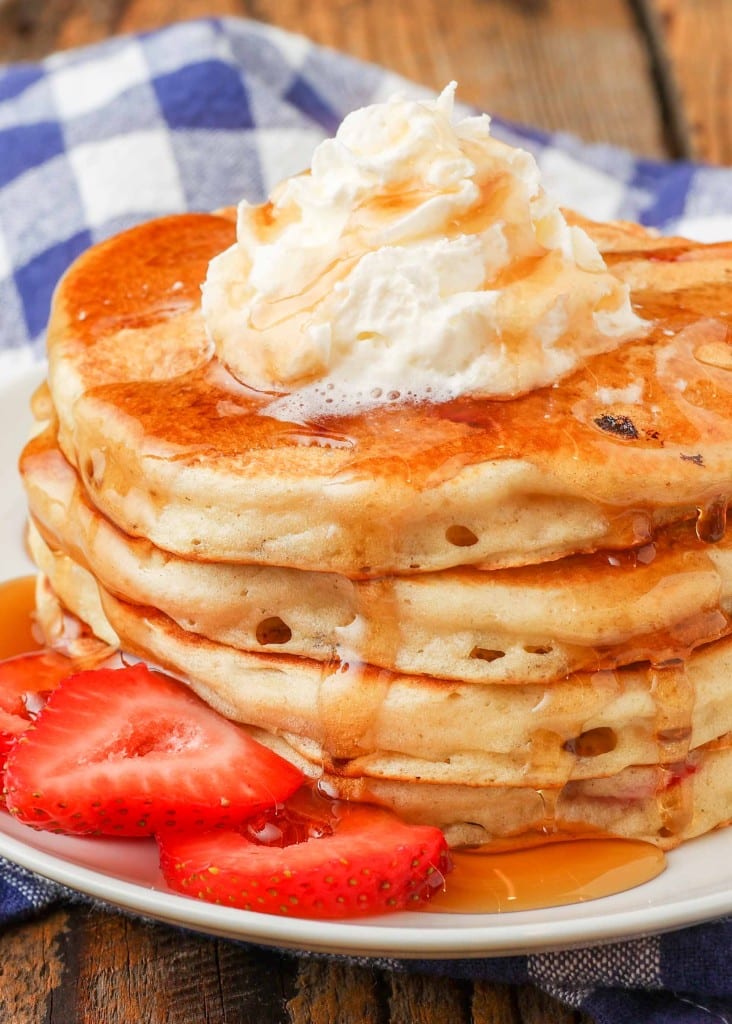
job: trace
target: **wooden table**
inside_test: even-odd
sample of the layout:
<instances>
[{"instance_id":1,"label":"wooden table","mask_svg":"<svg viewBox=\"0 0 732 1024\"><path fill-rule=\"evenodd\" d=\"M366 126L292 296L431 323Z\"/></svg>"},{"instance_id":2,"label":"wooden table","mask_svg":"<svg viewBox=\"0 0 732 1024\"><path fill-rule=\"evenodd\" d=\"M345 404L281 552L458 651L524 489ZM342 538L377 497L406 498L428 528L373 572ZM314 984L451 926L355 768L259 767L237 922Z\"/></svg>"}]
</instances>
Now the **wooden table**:
<instances>
[{"instance_id":1,"label":"wooden table","mask_svg":"<svg viewBox=\"0 0 732 1024\"><path fill-rule=\"evenodd\" d=\"M585 139L618 143L645 155L732 164L732 0L454 0L449 4L441 0L0 0L0 62L39 58L56 49L85 44L122 32L154 28L180 19L212 14L249 16L309 35L313 40L379 63L436 88L456 77L462 99L509 118L550 129L573 131ZM3 934L0 940L0 1018L4 1024L283 1024L548 1024L590 1023L532 988L461 983L304 960L274 951L264 952L83 906L66 906Z\"/></svg>"}]
</instances>

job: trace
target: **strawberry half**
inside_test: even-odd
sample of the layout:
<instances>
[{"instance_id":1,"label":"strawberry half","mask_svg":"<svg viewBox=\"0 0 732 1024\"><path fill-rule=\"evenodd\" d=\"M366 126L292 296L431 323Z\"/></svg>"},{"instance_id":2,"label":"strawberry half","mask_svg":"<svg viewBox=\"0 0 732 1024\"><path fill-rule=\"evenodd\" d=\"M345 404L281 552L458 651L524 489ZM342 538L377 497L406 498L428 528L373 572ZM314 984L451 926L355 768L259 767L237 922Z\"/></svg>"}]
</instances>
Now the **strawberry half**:
<instances>
[{"instance_id":1,"label":"strawberry half","mask_svg":"<svg viewBox=\"0 0 732 1024\"><path fill-rule=\"evenodd\" d=\"M44 829L68 833L140 836L173 829L209 828L236 824L293 793L303 781L299 770L251 738L243 728L219 715L182 684L139 663L132 668L87 670L69 678L53 693L32 727L17 741L8 757L5 783L8 809L23 822Z\"/></svg>"},{"instance_id":2,"label":"strawberry half","mask_svg":"<svg viewBox=\"0 0 732 1024\"><path fill-rule=\"evenodd\" d=\"M201 835L158 835L163 875L171 889L206 901L272 914L333 919L413 908L430 898L441 886L449 866L446 843L442 832L435 827L407 825L387 811L363 805L344 805L329 829L319 829L290 845L270 845L250 840L243 829L209 832ZM259 835L265 835L268 829L259 822Z\"/></svg>"},{"instance_id":3,"label":"strawberry half","mask_svg":"<svg viewBox=\"0 0 732 1024\"><path fill-rule=\"evenodd\" d=\"M73 661L52 651L38 651L17 656L0 662L0 775L4 766L6 756L19 736L28 729L51 691L55 689L61 681L73 672Z\"/></svg>"}]
</instances>

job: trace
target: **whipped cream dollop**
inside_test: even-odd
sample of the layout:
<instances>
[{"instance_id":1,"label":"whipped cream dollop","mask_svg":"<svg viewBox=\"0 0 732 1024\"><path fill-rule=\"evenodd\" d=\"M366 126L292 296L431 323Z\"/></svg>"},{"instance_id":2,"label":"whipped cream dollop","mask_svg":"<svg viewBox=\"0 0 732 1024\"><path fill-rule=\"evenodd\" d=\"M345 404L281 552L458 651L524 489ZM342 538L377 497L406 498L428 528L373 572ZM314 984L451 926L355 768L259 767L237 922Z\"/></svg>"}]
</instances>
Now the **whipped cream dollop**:
<instances>
[{"instance_id":1,"label":"whipped cream dollop","mask_svg":"<svg viewBox=\"0 0 732 1024\"><path fill-rule=\"evenodd\" d=\"M395 400L445 401L465 393L507 398L559 380L589 356L609 350L642 331L644 324L632 311L628 288L608 271L596 245L582 229L571 225L541 187L539 170L532 154L492 138L488 115L468 117L453 124L454 82L434 101L413 101L398 97L347 115L335 136L316 147L310 171L281 182L265 205L239 204L236 243L211 262L203 290L203 313L219 358L237 379L255 389L288 397L273 400L273 409L287 414L344 413Z\"/></svg>"}]
</instances>

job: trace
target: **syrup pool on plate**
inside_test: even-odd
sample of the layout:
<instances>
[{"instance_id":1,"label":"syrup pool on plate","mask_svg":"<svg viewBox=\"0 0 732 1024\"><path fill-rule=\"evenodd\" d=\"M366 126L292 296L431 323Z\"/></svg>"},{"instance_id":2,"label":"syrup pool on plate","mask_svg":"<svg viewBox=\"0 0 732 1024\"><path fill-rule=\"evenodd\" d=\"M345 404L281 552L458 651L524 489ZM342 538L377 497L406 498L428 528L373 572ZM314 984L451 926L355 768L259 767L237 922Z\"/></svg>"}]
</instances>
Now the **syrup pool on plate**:
<instances>
[{"instance_id":1,"label":"syrup pool on plate","mask_svg":"<svg viewBox=\"0 0 732 1024\"><path fill-rule=\"evenodd\" d=\"M445 891L437 895L427 907L430 911L445 913L497 913L533 910L582 902L622 892L651 880L665 869L665 857L662 850L647 842L609 838L572 838L522 849L494 852L479 849L452 851L453 869L446 879Z\"/></svg>"},{"instance_id":2,"label":"syrup pool on plate","mask_svg":"<svg viewBox=\"0 0 732 1024\"><path fill-rule=\"evenodd\" d=\"M39 649L40 645L34 636L32 614L34 606L35 576L25 576L0 583L0 660L31 651Z\"/></svg>"}]
</instances>

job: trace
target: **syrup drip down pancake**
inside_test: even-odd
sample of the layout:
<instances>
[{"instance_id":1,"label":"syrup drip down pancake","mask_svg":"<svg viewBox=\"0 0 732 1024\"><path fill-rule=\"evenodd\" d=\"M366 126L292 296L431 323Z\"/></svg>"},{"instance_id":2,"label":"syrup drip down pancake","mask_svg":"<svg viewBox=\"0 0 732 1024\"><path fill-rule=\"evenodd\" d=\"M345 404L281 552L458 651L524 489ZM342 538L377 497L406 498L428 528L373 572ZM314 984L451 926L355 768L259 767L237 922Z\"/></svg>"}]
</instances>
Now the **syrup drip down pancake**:
<instances>
[{"instance_id":1,"label":"syrup drip down pancake","mask_svg":"<svg viewBox=\"0 0 732 1024\"><path fill-rule=\"evenodd\" d=\"M728 633L732 606L732 540L725 538L713 547L698 540L692 523L681 523L658 534L654 542L628 552L599 552L532 566L490 571L465 566L438 572L355 581L338 574L270 566L194 561L162 551L145 539L128 537L94 508L76 474L56 446L52 430L46 430L27 445L20 466L32 517L50 547L88 570L105 589L126 602L156 608L189 632L245 651L286 653L322 661L335 660L348 646L366 663L395 671L477 682L547 682L582 669L603 669L645 660L663 662Z\"/></svg>"},{"instance_id":2,"label":"syrup drip down pancake","mask_svg":"<svg viewBox=\"0 0 732 1024\"><path fill-rule=\"evenodd\" d=\"M343 798L389 806L410 822L441 826L451 844L497 848L529 846L550 835L604 835L645 840L666 849L729 822L732 797L729 680L732 667L732 646L729 640L704 647L684 663L579 675L545 686L475 686L416 678L337 663L328 666L286 656L248 654L189 635L156 611L129 605L96 590L93 578L64 556L54 556L36 536L34 555L50 576L39 577L38 613L47 637L65 650L69 608L84 614L96 635L181 677L222 714L249 724L255 737ZM70 644L78 643L79 630L73 628Z\"/></svg>"}]
</instances>

